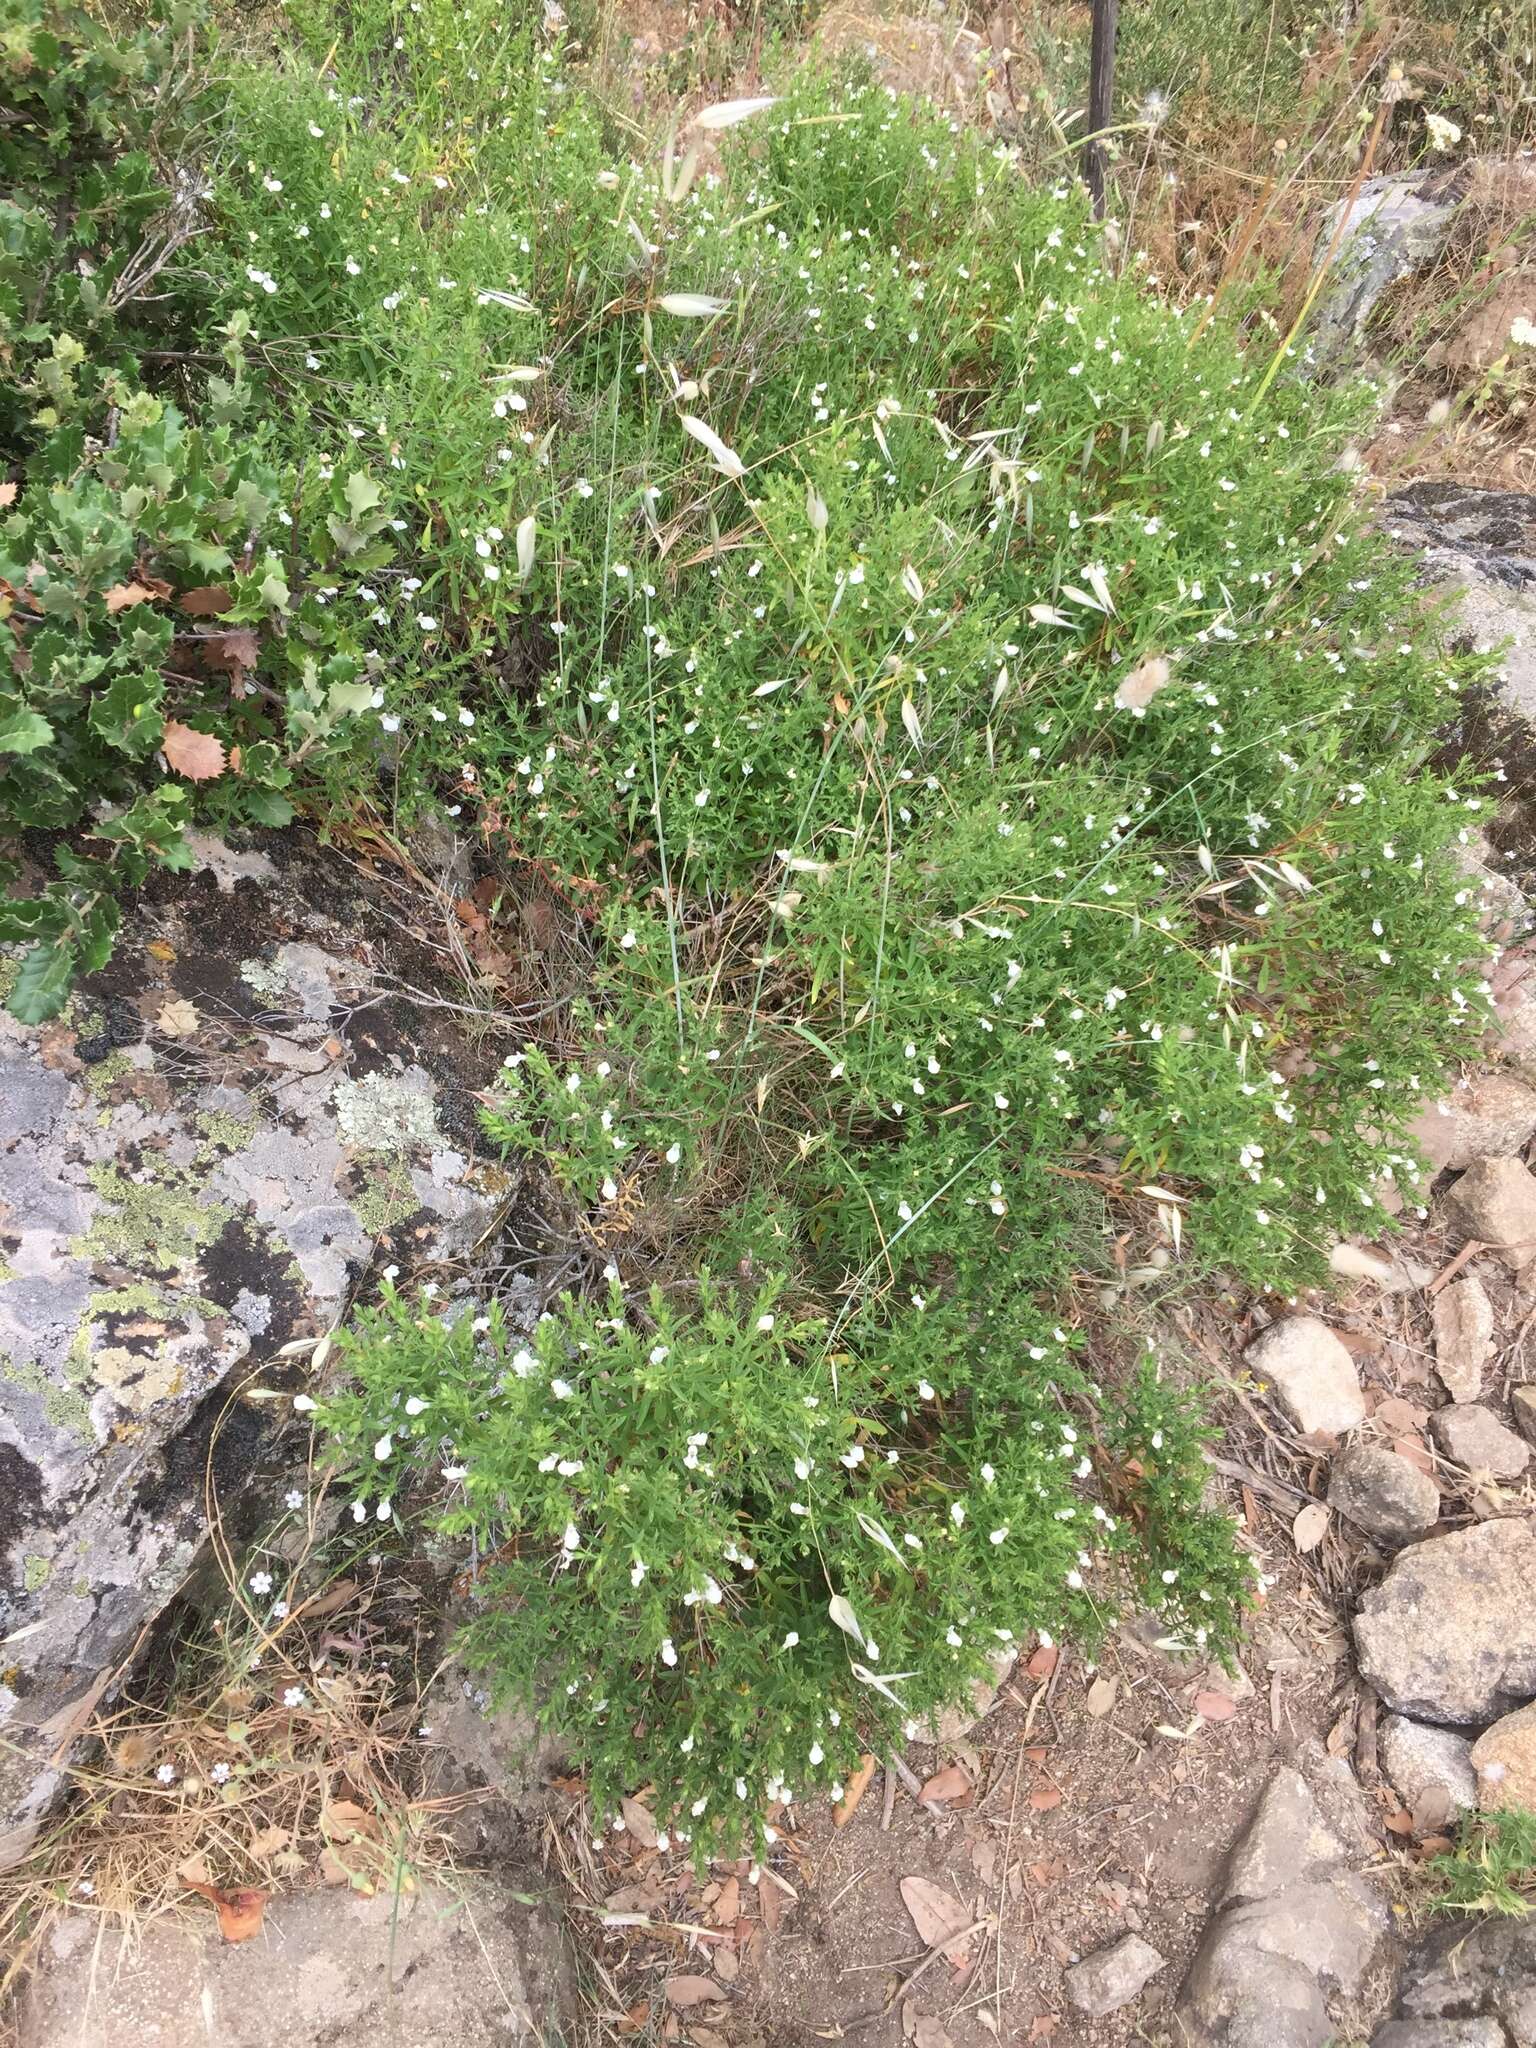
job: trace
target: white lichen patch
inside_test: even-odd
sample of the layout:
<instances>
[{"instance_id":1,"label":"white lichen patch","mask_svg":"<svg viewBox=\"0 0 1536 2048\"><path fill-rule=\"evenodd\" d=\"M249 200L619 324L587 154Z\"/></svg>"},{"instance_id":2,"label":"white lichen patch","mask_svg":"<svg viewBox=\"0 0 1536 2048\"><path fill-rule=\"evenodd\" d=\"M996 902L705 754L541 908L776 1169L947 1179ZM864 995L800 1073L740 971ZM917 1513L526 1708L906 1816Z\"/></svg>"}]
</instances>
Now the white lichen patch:
<instances>
[{"instance_id":1,"label":"white lichen patch","mask_svg":"<svg viewBox=\"0 0 1536 2048\"><path fill-rule=\"evenodd\" d=\"M339 1082L331 1099L343 1143L356 1151L395 1156L422 1148L442 1147L442 1140L437 1125L428 1081L420 1075L393 1076L374 1072L360 1081L346 1080Z\"/></svg>"}]
</instances>

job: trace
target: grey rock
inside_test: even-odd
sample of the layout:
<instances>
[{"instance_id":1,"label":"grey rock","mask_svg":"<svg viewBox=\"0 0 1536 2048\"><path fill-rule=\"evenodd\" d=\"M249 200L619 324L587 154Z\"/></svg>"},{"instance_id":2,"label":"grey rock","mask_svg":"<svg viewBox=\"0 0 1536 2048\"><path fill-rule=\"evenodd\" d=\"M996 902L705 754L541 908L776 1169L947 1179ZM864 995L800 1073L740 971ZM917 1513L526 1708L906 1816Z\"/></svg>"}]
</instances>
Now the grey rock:
<instances>
[{"instance_id":1,"label":"grey rock","mask_svg":"<svg viewBox=\"0 0 1536 2048\"><path fill-rule=\"evenodd\" d=\"M1487 2017L1464 2020L1456 2019L1389 2021L1377 2029L1371 2038L1371 2048L1510 2048L1509 2037L1497 2020Z\"/></svg>"},{"instance_id":2,"label":"grey rock","mask_svg":"<svg viewBox=\"0 0 1536 2048\"><path fill-rule=\"evenodd\" d=\"M1429 1539L1398 1554L1381 1583L1365 1595L1353 1627L1361 1671L1390 1709L1417 1719L1457 1726L1480 1725L1536 1696L1536 1606L1528 1590L1536 1581L1536 1532L1523 1520L1506 1517Z\"/></svg>"},{"instance_id":3,"label":"grey rock","mask_svg":"<svg viewBox=\"0 0 1536 2048\"><path fill-rule=\"evenodd\" d=\"M1410 1812L1427 1797L1441 1791L1452 1814L1473 1810L1477 1803L1477 1783L1468 1740L1453 1731L1393 1714L1385 1717L1380 1726L1380 1759L1388 1781Z\"/></svg>"},{"instance_id":4,"label":"grey rock","mask_svg":"<svg viewBox=\"0 0 1536 2048\"><path fill-rule=\"evenodd\" d=\"M1458 208L1460 191L1447 185L1444 174L1419 172L1370 177L1350 200L1331 210L1322 224L1320 248L1337 248L1328 283L1317 309L1312 328L1311 360L1325 364L1359 347L1372 309L1394 281L1432 261L1444 247Z\"/></svg>"},{"instance_id":5,"label":"grey rock","mask_svg":"<svg viewBox=\"0 0 1536 2048\"><path fill-rule=\"evenodd\" d=\"M1406 1960L1393 2017L1372 2036L1372 2048L1453 2048L1536 2048L1536 1919L1489 1918L1472 1924L1435 1925ZM1397 2036L1387 2029L1404 2024L1442 2029L1481 2026L1482 2032Z\"/></svg>"},{"instance_id":6,"label":"grey rock","mask_svg":"<svg viewBox=\"0 0 1536 2048\"><path fill-rule=\"evenodd\" d=\"M1511 1395L1511 1414L1516 1427L1527 1441L1536 1443L1536 1385L1522 1385L1513 1389Z\"/></svg>"},{"instance_id":7,"label":"grey rock","mask_svg":"<svg viewBox=\"0 0 1536 2048\"><path fill-rule=\"evenodd\" d=\"M1492 1249L1511 1270L1522 1271L1536 1256L1536 1181L1519 1158L1504 1157L1476 1159L1451 1190L1445 1203L1449 1219L1466 1239L1475 1239Z\"/></svg>"},{"instance_id":8,"label":"grey rock","mask_svg":"<svg viewBox=\"0 0 1536 2048\"><path fill-rule=\"evenodd\" d=\"M525 2048L570 2037L574 2001L553 1916L515 1903L509 1894L471 1886L450 1895L426 1889L394 1898L387 1887L370 1899L344 1889L287 1896L268 1906L262 1937L234 1947L218 1939L210 1912L205 1935L162 1919L148 1924L136 1938L98 1930L98 1923L76 1915L52 1932L26 1996L21 2028L30 2048L120 2048L126 2042L151 2042L161 2048L357 2048L398 2041L416 2048Z\"/></svg>"},{"instance_id":9,"label":"grey rock","mask_svg":"<svg viewBox=\"0 0 1536 2048\"><path fill-rule=\"evenodd\" d=\"M1536 1129L1536 1090L1514 1075L1496 1072L1479 1075L1427 1102L1409 1127L1411 1136L1427 1156L1432 1173L1447 1169L1463 1170L1479 1159L1511 1156L1521 1151Z\"/></svg>"},{"instance_id":10,"label":"grey rock","mask_svg":"<svg viewBox=\"0 0 1536 2048\"><path fill-rule=\"evenodd\" d=\"M1479 1803L1486 1811L1513 1808L1528 1812L1536 1809L1536 1702L1503 1716L1482 1733L1471 1747L1471 1761L1477 1777Z\"/></svg>"},{"instance_id":11,"label":"grey rock","mask_svg":"<svg viewBox=\"0 0 1536 2048\"><path fill-rule=\"evenodd\" d=\"M1177 2014L1180 2038L1190 2048L1321 2048L1335 2036L1328 2000L1352 1994L1361 1983L1389 1923L1386 1908L1369 1883L1349 1868L1346 1848L1324 1818L1300 1773L1282 1766L1264 1793L1252 1823L1233 1854L1221 1900L1181 1993Z\"/></svg>"},{"instance_id":12,"label":"grey rock","mask_svg":"<svg viewBox=\"0 0 1536 2048\"><path fill-rule=\"evenodd\" d=\"M1493 1308L1486 1291L1474 1275L1450 1282L1431 1302L1437 1375L1455 1402L1474 1402L1481 1392L1484 1367L1492 1352L1495 1322Z\"/></svg>"},{"instance_id":13,"label":"grey rock","mask_svg":"<svg viewBox=\"0 0 1536 2048\"><path fill-rule=\"evenodd\" d=\"M1524 492L1423 479L1390 495L1386 507L1386 531L1413 547L1428 582L1456 591L1456 623L1461 635L1482 651L1502 650L1501 695L1526 720L1536 719L1536 499Z\"/></svg>"},{"instance_id":14,"label":"grey rock","mask_svg":"<svg viewBox=\"0 0 1536 2048\"><path fill-rule=\"evenodd\" d=\"M0 1017L0 1637L9 1638L0 1704L0 1871L25 1852L101 1688L185 1579L205 1538L204 1476L212 1430L234 1372L334 1323L380 1228L410 1222L425 1255L436 1256L450 1232L481 1234L499 1202L500 1180L442 1145L429 1075L394 1058L363 1093L369 1145L348 1143L335 1100L336 1072L299 1077L316 1092L276 1109L241 1088L211 1082L148 1039L66 1072L45 1063L39 1034ZM283 1047L316 1055L355 993L358 968L312 944L293 942L262 967L276 979L246 1007L295 1002ZM221 1426L220 1505L230 1513L278 1410L236 1404ZM180 971L202 958L227 973L204 885L173 934ZM84 1044L95 1027L89 993L78 993L63 1018ZM259 1075L266 1025L251 1022L249 1061ZM395 1102L404 1124L392 1135L384 1113ZM252 880L237 869L234 880L249 900ZM294 1076L272 1069L272 1094ZM241 1029L236 1006L219 1028Z\"/></svg>"},{"instance_id":15,"label":"grey rock","mask_svg":"<svg viewBox=\"0 0 1536 2048\"><path fill-rule=\"evenodd\" d=\"M1128 2004L1165 1965L1165 1958L1139 1935L1129 1934L1064 1971L1066 1994L1073 2005L1092 2017L1102 2017Z\"/></svg>"},{"instance_id":16,"label":"grey rock","mask_svg":"<svg viewBox=\"0 0 1536 2048\"><path fill-rule=\"evenodd\" d=\"M1393 1545L1424 1535L1439 1521L1440 1493L1430 1477L1385 1445L1352 1442L1333 1460L1327 1500L1341 1514L1369 1534Z\"/></svg>"},{"instance_id":17,"label":"grey rock","mask_svg":"<svg viewBox=\"0 0 1536 2048\"><path fill-rule=\"evenodd\" d=\"M1245 1348L1244 1361L1256 1378L1269 1382L1282 1409L1302 1434L1342 1434L1364 1420L1365 1408L1357 1370L1351 1355L1333 1331L1314 1316L1288 1316L1269 1326Z\"/></svg>"},{"instance_id":18,"label":"grey rock","mask_svg":"<svg viewBox=\"0 0 1536 2048\"><path fill-rule=\"evenodd\" d=\"M1497 1480L1514 1480L1523 1473L1530 1460L1531 1446L1501 1423L1488 1409L1474 1404L1454 1404L1435 1411L1430 1418L1430 1430L1440 1454L1475 1477L1485 1476Z\"/></svg>"}]
</instances>

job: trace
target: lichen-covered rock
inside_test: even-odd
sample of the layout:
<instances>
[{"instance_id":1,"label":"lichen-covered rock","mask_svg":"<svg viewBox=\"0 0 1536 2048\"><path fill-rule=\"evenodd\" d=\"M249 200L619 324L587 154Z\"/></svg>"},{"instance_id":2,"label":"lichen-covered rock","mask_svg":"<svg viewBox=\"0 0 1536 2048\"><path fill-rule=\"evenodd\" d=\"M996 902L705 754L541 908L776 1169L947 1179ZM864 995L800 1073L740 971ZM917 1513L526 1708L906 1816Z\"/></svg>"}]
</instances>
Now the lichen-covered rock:
<instances>
[{"instance_id":1,"label":"lichen-covered rock","mask_svg":"<svg viewBox=\"0 0 1536 2048\"><path fill-rule=\"evenodd\" d=\"M1092 2017L1101 2017L1118 2010L1140 1994L1148 1982L1165 1967L1165 1958L1142 1938L1132 1932L1064 1971L1064 1980L1068 1999L1076 2008Z\"/></svg>"},{"instance_id":2,"label":"lichen-covered rock","mask_svg":"<svg viewBox=\"0 0 1536 2048\"><path fill-rule=\"evenodd\" d=\"M1430 1430L1441 1456L1473 1477L1507 1481L1519 1478L1530 1461L1530 1446L1481 1405L1457 1403L1435 1411L1430 1418Z\"/></svg>"},{"instance_id":3,"label":"lichen-covered rock","mask_svg":"<svg viewBox=\"0 0 1536 2048\"><path fill-rule=\"evenodd\" d=\"M1365 1406L1358 1373L1351 1355L1335 1333L1316 1317L1296 1314L1273 1323L1246 1347L1244 1361L1257 1380L1270 1383L1279 1403L1299 1431L1305 1434L1342 1434L1364 1420Z\"/></svg>"},{"instance_id":4,"label":"lichen-covered rock","mask_svg":"<svg viewBox=\"0 0 1536 2048\"><path fill-rule=\"evenodd\" d=\"M1481 1283L1470 1274L1447 1285L1433 1298L1431 1307L1434 1336L1436 1373L1454 1402L1475 1402L1481 1393L1483 1372L1493 1348L1495 1320L1491 1301Z\"/></svg>"},{"instance_id":5,"label":"lichen-covered rock","mask_svg":"<svg viewBox=\"0 0 1536 2048\"><path fill-rule=\"evenodd\" d=\"M1390 1709L1414 1718L1461 1727L1481 1725L1536 1696L1536 1605L1529 1590L1536 1581L1536 1532L1523 1519L1497 1519L1427 1540L1400 1553L1379 1585L1365 1595L1353 1627L1361 1671Z\"/></svg>"},{"instance_id":6,"label":"lichen-covered rock","mask_svg":"<svg viewBox=\"0 0 1536 2048\"><path fill-rule=\"evenodd\" d=\"M1470 1760L1477 1776L1478 1802L1484 1809L1517 1808L1528 1812L1536 1810L1536 1702L1504 1715L1481 1734L1470 1750Z\"/></svg>"},{"instance_id":7,"label":"lichen-covered rock","mask_svg":"<svg viewBox=\"0 0 1536 2048\"><path fill-rule=\"evenodd\" d=\"M1536 1130L1536 1089L1512 1075L1495 1072L1476 1076L1428 1101L1410 1126L1410 1135L1425 1155L1432 1172L1466 1169L1475 1159L1511 1156L1520 1151Z\"/></svg>"},{"instance_id":8,"label":"lichen-covered rock","mask_svg":"<svg viewBox=\"0 0 1536 2048\"><path fill-rule=\"evenodd\" d=\"M59 1761L126 1652L180 1584L204 1536L204 1475L215 1419L221 1417L214 1477L228 1501L248 1472L274 1408L229 1399L234 1375L272 1360L286 1342L332 1325L382 1229L415 1227L422 1242L483 1227L498 1193L437 1128L431 1075L396 1056L353 1083L344 1018L360 992L357 968L313 945L288 944L255 965L264 986L244 988L247 1016L239 1017L233 962L218 1014L197 1033L168 1036L155 1025L168 999L77 996L62 1021L36 1032L0 1016L0 1635L9 1640L0 1685L0 1869L21 1853L58 1783ZM306 1071L265 1061L265 1038L279 1027L285 1044L302 1049ZM133 933L122 940L114 970L132 970Z\"/></svg>"},{"instance_id":9,"label":"lichen-covered rock","mask_svg":"<svg viewBox=\"0 0 1536 2048\"><path fill-rule=\"evenodd\" d=\"M1466 1239L1479 1241L1497 1254L1513 1271L1521 1271L1536 1258L1536 1180L1520 1159L1511 1157L1476 1159L1451 1190L1445 1205L1451 1222Z\"/></svg>"},{"instance_id":10,"label":"lichen-covered rock","mask_svg":"<svg viewBox=\"0 0 1536 2048\"><path fill-rule=\"evenodd\" d=\"M1524 1919L1488 1918L1470 1925L1460 1919L1435 1925L1407 1959L1399 1986L1395 2015L1371 2036L1371 2048L1531 2048L1536 2041L1536 1917Z\"/></svg>"},{"instance_id":11,"label":"lichen-covered rock","mask_svg":"<svg viewBox=\"0 0 1536 2048\"><path fill-rule=\"evenodd\" d=\"M1234 1853L1221 1900L1186 1980L1177 2009L1176 2038L1187 2048L1321 2048L1337 2035L1328 2011L1330 1998L1355 1992L1388 1926L1386 1907L1367 1881L1353 1870L1345 1846L1329 1827L1299 1772L1282 1766L1266 1789L1252 1823Z\"/></svg>"},{"instance_id":12,"label":"lichen-covered rock","mask_svg":"<svg viewBox=\"0 0 1536 2048\"><path fill-rule=\"evenodd\" d=\"M1380 1724L1380 1759L1387 1779L1406 1808L1413 1812L1427 1796L1442 1795L1447 1813L1453 1815L1473 1809L1477 1803L1477 1785L1468 1740L1451 1729L1418 1722L1401 1715L1387 1715Z\"/></svg>"},{"instance_id":13,"label":"lichen-covered rock","mask_svg":"<svg viewBox=\"0 0 1536 2048\"><path fill-rule=\"evenodd\" d=\"M1379 1540L1396 1545L1425 1534L1439 1520L1440 1494L1432 1479L1387 1445L1351 1442L1334 1461L1329 1480L1328 1501L1340 1514Z\"/></svg>"}]
</instances>

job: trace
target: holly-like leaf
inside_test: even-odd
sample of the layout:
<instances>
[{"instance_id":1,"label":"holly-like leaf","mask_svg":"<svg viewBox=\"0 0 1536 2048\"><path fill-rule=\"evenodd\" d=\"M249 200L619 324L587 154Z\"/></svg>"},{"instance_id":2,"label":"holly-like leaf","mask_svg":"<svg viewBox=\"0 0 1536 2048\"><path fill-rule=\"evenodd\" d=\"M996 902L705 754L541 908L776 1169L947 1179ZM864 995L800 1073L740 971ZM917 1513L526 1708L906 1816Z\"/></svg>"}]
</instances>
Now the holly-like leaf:
<instances>
[{"instance_id":1,"label":"holly-like leaf","mask_svg":"<svg viewBox=\"0 0 1536 2048\"><path fill-rule=\"evenodd\" d=\"M46 719L37 713L29 711L16 711L0 718L0 754L29 754L52 742L55 737L54 729Z\"/></svg>"},{"instance_id":2,"label":"holly-like leaf","mask_svg":"<svg viewBox=\"0 0 1536 2048\"><path fill-rule=\"evenodd\" d=\"M75 947L62 935L53 941L34 945L23 955L7 1007L22 1024L41 1024L59 1014L67 1000L76 965Z\"/></svg>"},{"instance_id":3,"label":"holly-like leaf","mask_svg":"<svg viewBox=\"0 0 1536 2048\"><path fill-rule=\"evenodd\" d=\"M170 769L194 782L215 779L223 773L226 765L225 749L216 736L200 732L176 720L167 720L161 746Z\"/></svg>"}]
</instances>

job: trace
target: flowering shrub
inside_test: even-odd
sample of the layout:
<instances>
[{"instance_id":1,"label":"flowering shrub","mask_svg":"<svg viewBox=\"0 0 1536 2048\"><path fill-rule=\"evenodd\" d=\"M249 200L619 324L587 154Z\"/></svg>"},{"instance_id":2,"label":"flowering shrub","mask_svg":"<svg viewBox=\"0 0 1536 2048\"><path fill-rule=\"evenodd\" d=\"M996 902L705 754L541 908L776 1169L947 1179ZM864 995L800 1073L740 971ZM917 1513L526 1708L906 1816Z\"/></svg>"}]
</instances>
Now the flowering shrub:
<instances>
[{"instance_id":1,"label":"flowering shrub","mask_svg":"<svg viewBox=\"0 0 1536 2048\"><path fill-rule=\"evenodd\" d=\"M982 1317L968 1300L856 1319L833 1338L825 1317L795 1311L778 1276L749 1289L703 1276L685 1308L656 1291L636 1303L615 1279L591 1305L565 1297L526 1343L506 1330L499 1308L446 1323L391 1296L344 1341L359 1387L330 1404L326 1417L355 1457L354 1520L371 1525L392 1512L392 1490L425 1458L451 1489L444 1524L498 1557L479 1581L487 1602L462 1647L534 1703L580 1750L599 1815L642 1781L657 1785L657 1813L686 1840L756 1842L771 1803L820 1786L838 1798L862 1751L917 1733L1027 1635L1092 1637L1125 1598L1153 1604L1195 1641L1224 1650L1248 1583L1225 1519L1199 1507L1205 1471L1186 1406L1169 1398L1150 1368L1109 1402L1085 1381L1068 1338L1017 1292Z\"/></svg>"},{"instance_id":2,"label":"flowering shrub","mask_svg":"<svg viewBox=\"0 0 1536 2048\"><path fill-rule=\"evenodd\" d=\"M377 699L400 811L441 800L552 886L591 977L508 1062L490 1136L542 1161L575 1285L522 1344L494 1306L450 1323L388 1297L346 1344L357 1385L328 1406L360 1522L388 1521L413 1480L447 1489L442 1517L494 1559L469 1647L569 1735L603 1806L648 1775L674 1824L754 1825L771 1797L840 1781L860 1748L966 1694L994 1650L1038 1629L1092 1633L1121 1601L1144 1601L1218 1652L1232 1640L1248 1579L1226 1524L1201 1510L1197 1422L1154 1367L1104 1388L1062 1303L1075 1279L1216 1266L1283 1290L1322 1270L1332 1238L1379 1221L1377 1185L1409 1162L1402 1130L1434 1073L1484 1015L1471 906L1449 850L1478 829L1477 786L1427 771L1432 736L1475 664L1442 655L1399 569L1358 533L1346 449L1361 395L1315 390L1222 324L1180 315L1116 272L1072 192L1031 190L1011 153L874 88L801 78L782 99L715 108L634 161L618 150L556 37L490 0L296 2L278 59L231 76L240 147L210 176L197 291L240 336L260 458L293 483L288 618L251 556L230 594L269 612L263 717L294 734L296 782L346 803L367 751L327 743L326 719Z\"/></svg>"},{"instance_id":3,"label":"flowering shrub","mask_svg":"<svg viewBox=\"0 0 1536 2048\"><path fill-rule=\"evenodd\" d=\"M1430 1076L1483 1012L1468 897L1446 848L1477 829L1477 788L1424 772L1429 737L1469 672L1420 628L1403 575L1355 532L1345 448L1360 398L1311 390L1115 277L1073 196L1029 190L1009 154L873 89L802 81L769 107L718 111L641 163L615 160L560 51L501 15L423 4L397 23L388 82L286 80L266 151L223 199L266 303L236 291L277 352L311 334L319 296L350 309L318 372L365 388L342 417L416 480L434 543L419 579L383 580L374 624L405 783L440 790L555 885L593 955L588 988L509 1061L490 1135L545 1162L561 1237L586 1277L523 1344L489 1311L450 1324L391 1300L347 1346L358 1388L328 1407L362 1520L376 1521L424 1474L491 1566L469 1649L568 1736L603 1809L647 1777L674 1826L739 1829L787 1790L840 1783L860 1749L965 1697L993 1652L1035 1629L1089 1634L1126 1599L1222 1650L1249 1582L1226 1523L1203 1512L1193 1411L1150 1367L1118 1392L1097 1386L1056 1303L1075 1275L1178 1260L1286 1288L1320 1269L1332 1237L1379 1221L1375 1185L1409 1160L1400 1133ZM727 163L707 172L690 150L716 123Z\"/></svg>"}]
</instances>

